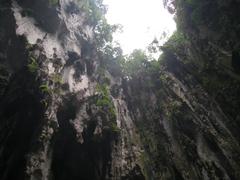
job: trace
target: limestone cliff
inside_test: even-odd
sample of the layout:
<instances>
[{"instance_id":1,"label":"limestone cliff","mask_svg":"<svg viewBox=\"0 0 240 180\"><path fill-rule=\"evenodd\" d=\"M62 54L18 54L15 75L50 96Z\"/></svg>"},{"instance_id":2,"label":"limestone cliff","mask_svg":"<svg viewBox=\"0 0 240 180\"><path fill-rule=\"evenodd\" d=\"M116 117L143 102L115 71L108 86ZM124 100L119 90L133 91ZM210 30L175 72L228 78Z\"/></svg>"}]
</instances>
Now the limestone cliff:
<instances>
[{"instance_id":1,"label":"limestone cliff","mask_svg":"<svg viewBox=\"0 0 240 180\"><path fill-rule=\"evenodd\" d=\"M105 180L132 179L136 180L175 179L183 180L212 179L236 180L240 178L240 134L238 130L240 126L239 70L240 66L239 43L239 14L240 2L233 0L222 2L216 0L208 1L188 0L172 1L178 26L178 30L163 47L159 47L163 52L158 61L143 61L134 73L127 73L114 54L113 48L107 49L107 42L111 37L111 27L104 20L104 8L100 1L88 0L1 0L0 5L0 146L0 180L20 179L43 180ZM207 14L206 9L212 12Z\"/></svg>"}]
</instances>

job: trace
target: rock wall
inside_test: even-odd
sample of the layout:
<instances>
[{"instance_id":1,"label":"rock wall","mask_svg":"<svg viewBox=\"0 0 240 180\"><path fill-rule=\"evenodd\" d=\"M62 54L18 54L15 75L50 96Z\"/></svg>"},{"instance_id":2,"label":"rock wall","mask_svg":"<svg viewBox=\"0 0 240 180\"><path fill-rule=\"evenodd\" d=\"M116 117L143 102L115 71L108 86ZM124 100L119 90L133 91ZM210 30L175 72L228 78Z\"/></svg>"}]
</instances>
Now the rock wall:
<instances>
[{"instance_id":1,"label":"rock wall","mask_svg":"<svg viewBox=\"0 0 240 180\"><path fill-rule=\"evenodd\" d=\"M7 72L2 72L1 81L1 158L1 179L119 179L123 177L142 177L140 169L136 162L137 156L140 151L139 145L134 141L137 137L133 123L127 114L122 113L125 102L112 96L108 90L113 86L119 86L121 78L115 78L105 70L99 74L101 62L94 40L93 24L90 20L84 7L84 1L80 2L68 0L62 0L53 5L50 0L40 1L5 1L1 2L1 55L1 68ZM102 84L105 77L109 79L109 87Z\"/></svg>"},{"instance_id":2,"label":"rock wall","mask_svg":"<svg viewBox=\"0 0 240 180\"><path fill-rule=\"evenodd\" d=\"M212 35L198 36L194 30L204 27L214 31L205 24L191 26L186 22L185 26L193 29L182 29L186 41L174 42L174 46L170 46L171 40L162 47L164 57L161 62L160 68L147 72L143 72L132 78L126 78L122 72L120 66L106 64L97 40L96 28L101 20L96 21L97 15L92 13L94 8L100 10L100 5L91 1L59 0L38 0L14 1L3 0L0 4L0 145L0 179L5 180L20 179L43 180L52 179L63 180L67 179L100 180L107 179L111 180L126 179L187 179L215 179L236 180L240 178L239 113L239 76L232 65L228 65L237 54L238 42L235 36L230 36L228 40L232 46L226 46L222 45L226 39L217 37L212 41ZM187 14L181 13L179 9L185 4L180 4L177 8L178 18L184 18ZM231 3L224 4L226 10L231 7ZM237 12L228 17L236 16ZM185 10L186 13L193 12Z\"/></svg>"}]
</instances>

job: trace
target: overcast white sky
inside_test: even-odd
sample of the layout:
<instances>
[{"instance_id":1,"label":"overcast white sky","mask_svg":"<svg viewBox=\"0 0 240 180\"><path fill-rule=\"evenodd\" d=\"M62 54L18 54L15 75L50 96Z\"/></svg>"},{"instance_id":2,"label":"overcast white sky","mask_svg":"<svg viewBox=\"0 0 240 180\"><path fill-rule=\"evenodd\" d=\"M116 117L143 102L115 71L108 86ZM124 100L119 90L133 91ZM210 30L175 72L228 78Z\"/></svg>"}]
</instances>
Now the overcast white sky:
<instances>
[{"instance_id":1,"label":"overcast white sky","mask_svg":"<svg viewBox=\"0 0 240 180\"><path fill-rule=\"evenodd\" d=\"M112 24L119 24L123 25L123 33L118 33L114 35L114 39L120 43L123 50L124 54L129 54L132 50L140 48L144 49L152 42L155 37L159 39L163 32L168 32L168 34L172 34L176 28L175 22L174 21L172 15L168 13L166 9L164 9L163 5L162 0L105 0L103 1L108 7L108 12L106 16L109 23Z\"/></svg>"}]
</instances>

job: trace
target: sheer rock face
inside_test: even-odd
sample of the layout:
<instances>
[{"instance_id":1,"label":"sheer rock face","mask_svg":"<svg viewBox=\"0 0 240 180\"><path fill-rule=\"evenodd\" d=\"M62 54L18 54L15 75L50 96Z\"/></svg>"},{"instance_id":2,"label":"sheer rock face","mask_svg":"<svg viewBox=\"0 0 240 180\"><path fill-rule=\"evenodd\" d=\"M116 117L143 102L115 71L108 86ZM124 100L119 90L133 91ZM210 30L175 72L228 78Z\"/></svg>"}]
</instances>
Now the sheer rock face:
<instances>
[{"instance_id":1,"label":"sheer rock face","mask_svg":"<svg viewBox=\"0 0 240 180\"><path fill-rule=\"evenodd\" d=\"M4 180L19 179L44 180L49 179L63 180L68 179L98 180L109 179L187 179L215 179L236 180L240 178L239 116L238 112L229 110L229 106L233 108L239 107L238 100L233 102L225 101L225 91L218 93L224 95L223 99L213 96L199 79L198 73L202 67L185 63L184 58L177 54L171 55L159 73L157 79L147 75L129 80L111 75L106 68L100 74L101 60L94 39L94 26L87 21L87 15L80 4L73 0L60 0L56 6L52 5L46 0L6 1L2 0L0 4L0 70L0 179ZM230 98L239 98L236 93L238 88L238 75L231 73L225 69L221 73L233 82L231 87L237 89L229 94ZM188 59L206 57L206 53L197 52L193 45L186 55ZM214 42L205 47L213 53L215 60L219 61L216 55ZM108 87L103 86L102 82L104 78L108 78ZM224 47L219 51L225 52ZM221 82L220 75L217 80Z\"/></svg>"},{"instance_id":2,"label":"sheer rock face","mask_svg":"<svg viewBox=\"0 0 240 180\"><path fill-rule=\"evenodd\" d=\"M86 19L86 14L81 7L81 2L66 0L59 1L58 6L53 6L47 1L6 1L1 3L1 38L1 63L6 72L4 81L1 85L1 157L0 161L1 171L0 175L1 179L91 179L121 179L121 177L132 178L142 176L137 159L141 151L140 144L134 141L138 138L134 124L126 111L126 102L122 100L122 94L115 98L108 94L103 94L101 84L97 81L102 77L96 72L100 62L96 54L97 50L94 46L93 28ZM110 86L120 86L121 78L114 79L106 70L105 74L111 79ZM106 109L101 103L101 98L108 98L110 109ZM92 51L86 51L90 47Z\"/></svg>"},{"instance_id":3,"label":"sheer rock face","mask_svg":"<svg viewBox=\"0 0 240 180\"><path fill-rule=\"evenodd\" d=\"M217 102L205 91L201 85L179 62L175 62L179 67L163 69L161 74L165 77L164 83L159 82L152 88L146 88L146 78L140 79L138 83L135 83L136 79L134 79L130 82L130 88L126 89L126 93L129 97L133 97L129 105L137 127L140 131L142 144L145 145L143 156L144 157L145 167L146 177L154 179L239 179L239 150L240 150L238 137L232 131L228 123L233 120L225 114Z\"/></svg>"}]
</instances>

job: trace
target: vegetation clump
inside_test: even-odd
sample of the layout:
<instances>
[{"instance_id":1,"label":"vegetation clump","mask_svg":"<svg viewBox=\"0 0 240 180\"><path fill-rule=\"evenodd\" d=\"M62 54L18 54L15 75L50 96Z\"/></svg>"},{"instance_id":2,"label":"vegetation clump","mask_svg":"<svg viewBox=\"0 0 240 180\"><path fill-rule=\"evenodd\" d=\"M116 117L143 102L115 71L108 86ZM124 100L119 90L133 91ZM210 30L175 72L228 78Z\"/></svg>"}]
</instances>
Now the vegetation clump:
<instances>
[{"instance_id":1,"label":"vegetation clump","mask_svg":"<svg viewBox=\"0 0 240 180\"><path fill-rule=\"evenodd\" d=\"M44 93L51 94L52 92L50 87L46 84L43 84L39 86L39 88L43 94Z\"/></svg>"},{"instance_id":2,"label":"vegetation clump","mask_svg":"<svg viewBox=\"0 0 240 180\"><path fill-rule=\"evenodd\" d=\"M32 73L36 73L39 68L38 64L35 58L34 57L30 57L29 60L30 61L28 65L27 64L28 70Z\"/></svg>"},{"instance_id":3,"label":"vegetation clump","mask_svg":"<svg viewBox=\"0 0 240 180\"><path fill-rule=\"evenodd\" d=\"M116 115L115 109L111 99L110 96L109 90L107 89L107 85L97 85L97 91L99 94L96 104L99 107L101 107L109 113L111 119L115 119Z\"/></svg>"},{"instance_id":4,"label":"vegetation clump","mask_svg":"<svg viewBox=\"0 0 240 180\"><path fill-rule=\"evenodd\" d=\"M98 85L97 87L97 91L99 94L98 93L98 98L96 102L96 106L100 107L102 112L110 117L110 121L106 122L107 127L111 130L111 132L119 134L120 130L116 123L116 113L114 105L111 99L109 89L108 91L107 85Z\"/></svg>"},{"instance_id":5,"label":"vegetation clump","mask_svg":"<svg viewBox=\"0 0 240 180\"><path fill-rule=\"evenodd\" d=\"M87 15L88 19L89 17L88 21L92 26L96 26L100 20L104 18L105 17L103 17L106 12L106 7L102 4L102 0L83 0L81 1L79 0L80 5L83 10Z\"/></svg>"},{"instance_id":6,"label":"vegetation clump","mask_svg":"<svg viewBox=\"0 0 240 180\"><path fill-rule=\"evenodd\" d=\"M56 84L62 85L63 83L63 82L62 78L60 74L53 74L51 78L52 81Z\"/></svg>"},{"instance_id":7,"label":"vegetation clump","mask_svg":"<svg viewBox=\"0 0 240 180\"><path fill-rule=\"evenodd\" d=\"M49 4L52 6L56 6L58 4L59 0L49 0Z\"/></svg>"}]
</instances>

